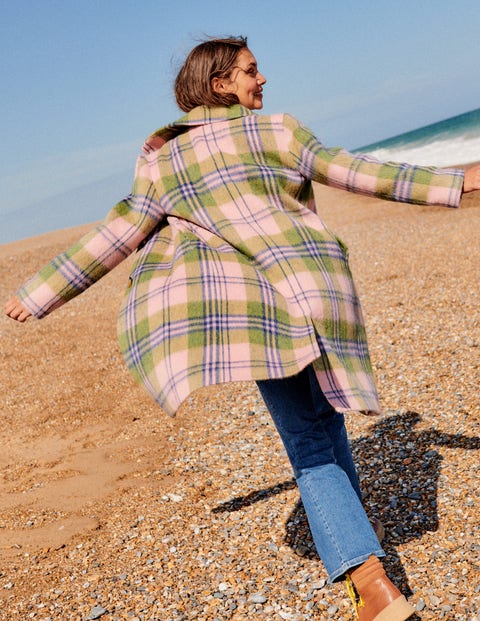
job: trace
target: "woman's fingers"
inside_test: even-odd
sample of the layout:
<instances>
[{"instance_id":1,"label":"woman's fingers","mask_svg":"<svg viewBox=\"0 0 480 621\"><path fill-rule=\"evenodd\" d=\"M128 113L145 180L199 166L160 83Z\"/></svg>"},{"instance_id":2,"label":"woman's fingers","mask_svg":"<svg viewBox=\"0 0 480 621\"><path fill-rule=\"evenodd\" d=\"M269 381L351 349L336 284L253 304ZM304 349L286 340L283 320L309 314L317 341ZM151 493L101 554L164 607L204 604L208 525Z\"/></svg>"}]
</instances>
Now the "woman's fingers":
<instances>
[{"instance_id":1,"label":"woman's fingers","mask_svg":"<svg viewBox=\"0 0 480 621\"><path fill-rule=\"evenodd\" d=\"M464 192L468 192L480 189L480 165L476 165L466 170L464 176L464 186L463 188Z\"/></svg>"},{"instance_id":2,"label":"woman's fingers","mask_svg":"<svg viewBox=\"0 0 480 621\"><path fill-rule=\"evenodd\" d=\"M6 315L15 320L20 322L24 322L27 319L32 315L23 305L20 301L16 295L6 303L4 308Z\"/></svg>"}]
</instances>

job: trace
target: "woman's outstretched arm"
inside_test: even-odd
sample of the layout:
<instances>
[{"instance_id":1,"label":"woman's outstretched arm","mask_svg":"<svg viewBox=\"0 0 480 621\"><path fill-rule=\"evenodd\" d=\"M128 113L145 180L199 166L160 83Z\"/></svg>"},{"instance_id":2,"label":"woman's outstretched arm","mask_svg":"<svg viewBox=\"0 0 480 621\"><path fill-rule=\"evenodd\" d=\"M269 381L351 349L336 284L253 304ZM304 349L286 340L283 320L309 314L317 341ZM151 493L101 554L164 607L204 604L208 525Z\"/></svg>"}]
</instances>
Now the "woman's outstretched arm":
<instances>
[{"instance_id":1,"label":"woman's outstretched arm","mask_svg":"<svg viewBox=\"0 0 480 621\"><path fill-rule=\"evenodd\" d=\"M58 255L22 286L13 298L8 301L5 309L8 316L19 321L24 321L31 315L40 318L51 312L88 288L132 253L158 224L164 215L153 182L150 176L150 165L145 160L145 155L138 158L132 193L112 208L102 224L94 228L64 252Z\"/></svg>"},{"instance_id":2,"label":"woman's outstretched arm","mask_svg":"<svg viewBox=\"0 0 480 621\"><path fill-rule=\"evenodd\" d=\"M456 207L460 205L462 193L479 188L477 184L480 180L480 173L471 168L465 185L464 184L465 171L461 168L445 169L394 162L383 162L367 154L359 153L353 154L339 147L328 148L321 144L312 132L289 115L285 115L285 124L292 132L292 139L289 145L295 168L308 179L350 191L395 201L429 205L434 204Z\"/></svg>"}]
</instances>

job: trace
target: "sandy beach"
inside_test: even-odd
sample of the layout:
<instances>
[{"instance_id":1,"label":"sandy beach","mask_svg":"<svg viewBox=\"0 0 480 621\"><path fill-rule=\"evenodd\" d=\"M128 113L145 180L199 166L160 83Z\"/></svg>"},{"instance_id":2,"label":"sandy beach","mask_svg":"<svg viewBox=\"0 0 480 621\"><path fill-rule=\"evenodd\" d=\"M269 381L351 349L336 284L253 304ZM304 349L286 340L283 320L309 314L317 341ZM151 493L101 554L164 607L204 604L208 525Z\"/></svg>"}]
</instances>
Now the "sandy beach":
<instances>
[{"instance_id":1,"label":"sandy beach","mask_svg":"<svg viewBox=\"0 0 480 621\"><path fill-rule=\"evenodd\" d=\"M85 293L45 319L20 325L3 316L0 320L1 407L0 572L0 620L170 620L348 620L354 618L342 585L330 585L315 552L287 459L254 384L225 385L196 392L182 407L175 420L168 417L133 380L124 365L116 343L115 319L131 265L131 258ZM385 523L388 572L407 594L423 620L480 620L480 520L479 487L480 411L479 396L480 312L479 269L480 191L465 196L459 210L398 204L317 187L320 214L349 247L351 265L361 295L384 415L373 419L351 414L347 421L369 513ZM91 227L82 226L0 246L0 297L5 302L25 279Z\"/></svg>"}]
</instances>

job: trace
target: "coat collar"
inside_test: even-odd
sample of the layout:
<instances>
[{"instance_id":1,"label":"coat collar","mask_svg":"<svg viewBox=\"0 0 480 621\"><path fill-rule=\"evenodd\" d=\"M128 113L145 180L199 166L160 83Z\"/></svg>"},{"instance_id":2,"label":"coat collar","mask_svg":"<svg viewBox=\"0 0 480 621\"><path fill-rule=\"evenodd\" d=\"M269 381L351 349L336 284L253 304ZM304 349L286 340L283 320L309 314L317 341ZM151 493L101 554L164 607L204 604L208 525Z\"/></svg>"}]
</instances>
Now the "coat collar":
<instances>
[{"instance_id":1,"label":"coat collar","mask_svg":"<svg viewBox=\"0 0 480 621\"><path fill-rule=\"evenodd\" d=\"M148 138L159 137L166 141L170 140L194 127L210 124L215 122L231 120L255 114L254 112L239 104L229 106L216 107L200 106L196 107L176 121L157 130Z\"/></svg>"}]
</instances>

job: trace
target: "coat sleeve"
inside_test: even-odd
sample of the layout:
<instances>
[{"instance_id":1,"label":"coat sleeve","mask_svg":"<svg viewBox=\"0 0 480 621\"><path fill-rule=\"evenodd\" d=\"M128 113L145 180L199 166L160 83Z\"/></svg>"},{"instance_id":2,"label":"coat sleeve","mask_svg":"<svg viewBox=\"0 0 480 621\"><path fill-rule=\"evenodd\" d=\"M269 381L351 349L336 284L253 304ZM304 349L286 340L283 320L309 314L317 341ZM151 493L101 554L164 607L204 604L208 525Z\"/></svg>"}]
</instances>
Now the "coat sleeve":
<instances>
[{"instance_id":1,"label":"coat sleeve","mask_svg":"<svg viewBox=\"0 0 480 621\"><path fill-rule=\"evenodd\" d=\"M158 224L163 216L159 199L149 172L150 166L146 156L140 156L137 161L132 192L109 211L103 223L91 230L67 250L57 256L21 287L17 294L24 305L35 317L41 318L84 291L131 254Z\"/></svg>"},{"instance_id":2,"label":"coat sleeve","mask_svg":"<svg viewBox=\"0 0 480 621\"><path fill-rule=\"evenodd\" d=\"M300 173L308 179L350 191L369 195L390 200L420 204L438 204L458 208L462 194L464 171L459 169L441 169L433 167L418 166L404 163L382 162L366 154L352 154L341 148L327 148L319 142L312 132L290 116L286 115L286 125L291 133L290 154L294 159L294 165Z\"/></svg>"}]
</instances>

